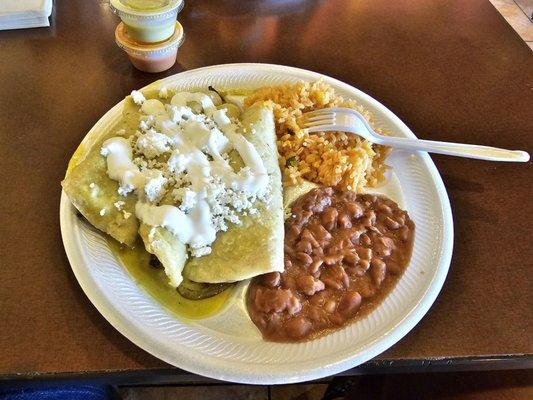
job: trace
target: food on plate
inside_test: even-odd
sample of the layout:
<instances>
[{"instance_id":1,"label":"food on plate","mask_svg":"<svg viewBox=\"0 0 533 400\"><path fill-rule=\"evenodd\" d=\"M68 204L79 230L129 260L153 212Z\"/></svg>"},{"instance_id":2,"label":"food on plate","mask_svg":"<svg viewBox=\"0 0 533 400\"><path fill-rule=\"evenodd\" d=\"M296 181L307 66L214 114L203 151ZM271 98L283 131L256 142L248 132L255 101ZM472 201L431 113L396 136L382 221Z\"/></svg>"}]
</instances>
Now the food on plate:
<instances>
[{"instance_id":1,"label":"food on plate","mask_svg":"<svg viewBox=\"0 0 533 400\"><path fill-rule=\"evenodd\" d=\"M164 87L157 90L134 91L125 98L120 125L96 138L86 139L72 160L62 185L71 202L92 225L114 239L109 244L135 280L167 308L186 318L205 318L221 310L234 284L252 278L246 296L247 311L266 340L292 342L311 339L348 324L373 309L390 292L408 264L414 240L414 222L394 201L367 191L385 179L385 159L390 149L343 132L309 133L297 124L303 112L334 106L354 107L372 122L372 116L358 104L338 96L322 81L255 89L231 90L209 87L202 91L186 92Z\"/></svg>"},{"instance_id":2,"label":"food on plate","mask_svg":"<svg viewBox=\"0 0 533 400\"><path fill-rule=\"evenodd\" d=\"M285 183L292 184L300 183L304 179L326 186L337 186L345 190L361 191L365 187L374 186L383 180L387 167L384 163L386 156L390 153L390 148L373 144L355 135L343 132L319 132L310 134L299 126L298 119L302 113L318 109L336 107L346 107L356 109L372 124L372 115L358 103L352 100L347 100L335 94L333 89L321 80L312 83L302 82L260 89L246 98L246 104L250 105L259 102L266 102L273 110L276 121L276 131L278 139L278 149ZM374 126L377 132L384 133L379 128Z\"/></svg>"},{"instance_id":3,"label":"food on plate","mask_svg":"<svg viewBox=\"0 0 533 400\"><path fill-rule=\"evenodd\" d=\"M194 281L201 282L215 283L239 281L272 271L283 271L283 208L281 177L276 149L276 140L272 112L263 106L258 104L247 109L242 118L243 135L262 157L265 171L270 178L269 191L268 197L265 201L257 202L254 208L249 208L250 215L242 219L241 223L233 226L226 231L220 232L212 246L213 251L205 256L192 258L187 264L184 271L185 276ZM245 199L236 198L231 200L235 204ZM261 253L261 257L256 256Z\"/></svg>"},{"instance_id":4,"label":"food on plate","mask_svg":"<svg viewBox=\"0 0 533 400\"><path fill-rule=\"evenodd\" d=\"M283 219L281 177L278 165L272 112L260 104L249 108L242 114L242 121L229 118L220 97L212 93L178 92L171 96L166 89L159 92L134 92L126 98L123 113L123 127L107 134L90 148L87 156L69 171L62 185L72 202L91 224L128 246L133 246L139 234L147 251L157 256L168 276L170 285L177 288L183 280L182 271L187 265L187 275L198 282L231 282L264 273L283 270ZM251 263L258 251L263 255L259 261Z\"/></svg>"},{"instance_id":5,"label":"food on plate","mask_svg":"<svg viewBox=\"0 0 533 400\"><path fill-rule=\"evenodd\" d=\"M193 300L198 300L212 297L224 291L233 285L230 283L224 283L212 284L196 282L190 280L186 278L184 279L177 289L179 294L188 299Z\"/></svg>"},{"instance_id":6,"label":"food on plate","mask_svg":"<svg viewBox=\"0 0 533 400\"><path fill-rule=\"evenodd\" d=\"M319 187L319 185L308 181L304 180L296 185L286 185L284 188L283 196L284 218L286 219L290 216L291 212L291 207L294 202L301 196L313 189Z\"/></svg>"},{"instance_id":7,"label":"food on plate","mask_svg":"<svg viewBox=\"0 0 533 400\"><path fill-rule=\"evenodd\" d=\"M162 265L155 256L147 252L141 240L135 243L133 247L129 247L120 243L113 239L108 238L106 241L112 253L119 263L140 287L145 292L167 310L181 320L195 320L208 318L219 313L230 304L229 300L234 293L233 288L234 284L229 284L225 290L220 285L204 284L199 288L190 286L185 278L177 289L169 284L169 279Z\"/></svg>"},{"instance_id":8,"label":"food on plate","mask_svg":"<svg viewBox=\"0 0 533 400\"><path fill-rule=\"evenodd\" d=\"M252 319L266 339L276 341L295 341L315 337L326 331L343 326L376 305L389 291L408 264L413 246L414 225L405 211L401 210L393 201L384 197L371 194L358 195L350 191L339 191L327 186L313 189L298 199L292 206L292 211L286 222L285 251L285 271L269 273L254 279L248 292L248 308Z\"/></svg>"},{"instance_id":9,"label":"food on plate","mask_svg":"<svg viewBox=\"0 0 533 400\"><path fill-rule=\"evenodd\" d=\"M63 188L72 203L93 226L106 233L119 242L132 247L135 243L139 226L138 220L134 215L134 209L136 200L134 196L125 197L118 193L119 186L117 182L109 178L106 173L106 160L100 153L100 146L92 146L83 159L77 161L75 166L70 165L65 178L62 183ZM124 137L132 136L133 132L126 126L123 133ZM104 135L102 141L113 136L115 132ZM125 109L130 105L126 101Z\"/></svg>"}]
</instances>

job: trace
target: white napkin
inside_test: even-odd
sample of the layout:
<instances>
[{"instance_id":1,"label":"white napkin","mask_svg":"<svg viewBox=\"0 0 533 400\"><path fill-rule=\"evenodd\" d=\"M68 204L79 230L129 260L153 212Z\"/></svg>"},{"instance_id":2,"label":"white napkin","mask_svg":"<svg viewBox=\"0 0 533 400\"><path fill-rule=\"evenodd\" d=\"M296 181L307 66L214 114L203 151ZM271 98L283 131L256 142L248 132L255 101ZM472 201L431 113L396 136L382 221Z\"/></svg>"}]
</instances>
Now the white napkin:
<instances>
[{"instance_id":1,"label":"white napkin","mask_svg":"<svg viewBox=\"0 0 533 400\"><path fill-rule=\"evenodd\" d=\"M50 26L48 18L50 16L52 9L52 0L0 0L0 30L28 28Z\"/></svg>"}]
</instances>

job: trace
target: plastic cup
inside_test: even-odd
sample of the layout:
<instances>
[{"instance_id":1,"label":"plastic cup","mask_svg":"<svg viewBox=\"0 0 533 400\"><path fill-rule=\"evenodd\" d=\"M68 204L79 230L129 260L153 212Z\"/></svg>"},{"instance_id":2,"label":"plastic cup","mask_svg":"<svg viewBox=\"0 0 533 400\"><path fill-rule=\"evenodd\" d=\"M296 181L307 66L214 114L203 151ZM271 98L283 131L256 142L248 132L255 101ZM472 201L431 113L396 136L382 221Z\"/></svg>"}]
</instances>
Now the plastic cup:
<instances>
[{"instance_id":1,"label":"plastic cup","mask_svg":"<svg viewBox=\"0 0 533 400\"><path fill-rule=\"evenodd\" d=\"M115 31L115 40L118 46L125 51L134 67L142 71L152 73L156 73L164 71L172 67L176 61L178 49L184 41L184 33L183 28L180 23L176 21L173 35L165 41L152 44L144 44L134 40L126 33L124 24L120 22Z\"/></svg>"},{"instance_id":2,"label":"plastic cup","mask_svg":"<svg viewBox=\"0 0 533 400\"><path fill-rule=\"evenodd\" d=\"M170 38L173 34L177 16L184 6L184 0L163 0L156 2L146 1L147 7L142 7L144 1L138 0L111 0L110 5L113 12L119 16L126 27L127 33L133 40L143 43L155 43L164 41ZM148 7L152 3L156 3L155 7Z\"/></svg>"}]
</instances>

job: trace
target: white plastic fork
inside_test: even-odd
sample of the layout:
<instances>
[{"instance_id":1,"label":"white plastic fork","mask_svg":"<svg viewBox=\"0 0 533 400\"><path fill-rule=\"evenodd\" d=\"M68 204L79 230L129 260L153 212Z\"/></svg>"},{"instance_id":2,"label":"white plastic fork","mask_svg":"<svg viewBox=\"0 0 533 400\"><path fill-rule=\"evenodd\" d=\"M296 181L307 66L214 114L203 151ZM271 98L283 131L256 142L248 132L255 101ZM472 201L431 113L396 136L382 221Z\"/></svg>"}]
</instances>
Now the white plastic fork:
<instances>
[{"instance_id":1,"label":"white plastic fork","mask_svg":"<svg viewBox=\"0 0 533 400\"><path fill-rule=\"evenodd\" d=\"M401 149L429 152L448 155L495 161L526 162L531 158L527 152L518 150L510 150L486 146L445 142L385 136L377 133L371 128L368 122L361 114L354 110L346 108L327 108L302 114L301 120L302 126L310 132L327 131L337 131L354 133L373 143Z\"/></svg>"}]
</instances>

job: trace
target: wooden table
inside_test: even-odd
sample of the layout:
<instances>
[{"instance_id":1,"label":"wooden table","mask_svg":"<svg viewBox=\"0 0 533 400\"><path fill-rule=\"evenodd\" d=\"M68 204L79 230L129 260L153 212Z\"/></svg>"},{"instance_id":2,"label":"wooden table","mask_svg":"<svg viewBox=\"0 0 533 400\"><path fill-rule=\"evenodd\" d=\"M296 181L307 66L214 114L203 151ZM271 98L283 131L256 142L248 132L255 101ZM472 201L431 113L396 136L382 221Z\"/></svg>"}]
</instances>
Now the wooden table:
<instances>
[{"instance_id":1,"label":"wooden table","mask_svg":"<svg viewBox=\"0 0 533 400\"><path fill-rule=\"evenodd\" d=\"M129 92L159 78L201 66L234 62L266 62L296 66L330 75L363 90L389 107L421 138L477 143L533 152L533 54L487 0L370 0L287 1L282 7L279 1L217 1L189 0L179 18L187 34L176 65L164 74L152 75L136 71L114 43L114 29L118 22L105 1L73 0L56 2L50 28L0 32L0 277L0 377L4 382L39 378L60 379L72 377L99 378L125 383L194 381L204 379L166 365L129 342L100 315L84 295L72 273L61 242L58 216L60 185L69 158L84 135L101 116ZM454 252L449 275L435 304L415 329L391 349L366 364L347 373L442 369L525 368L533 367L532 292L532 164L507 164L434 156L447 188L454 212L455 236Z\"/></svg>"}]
</instances>

